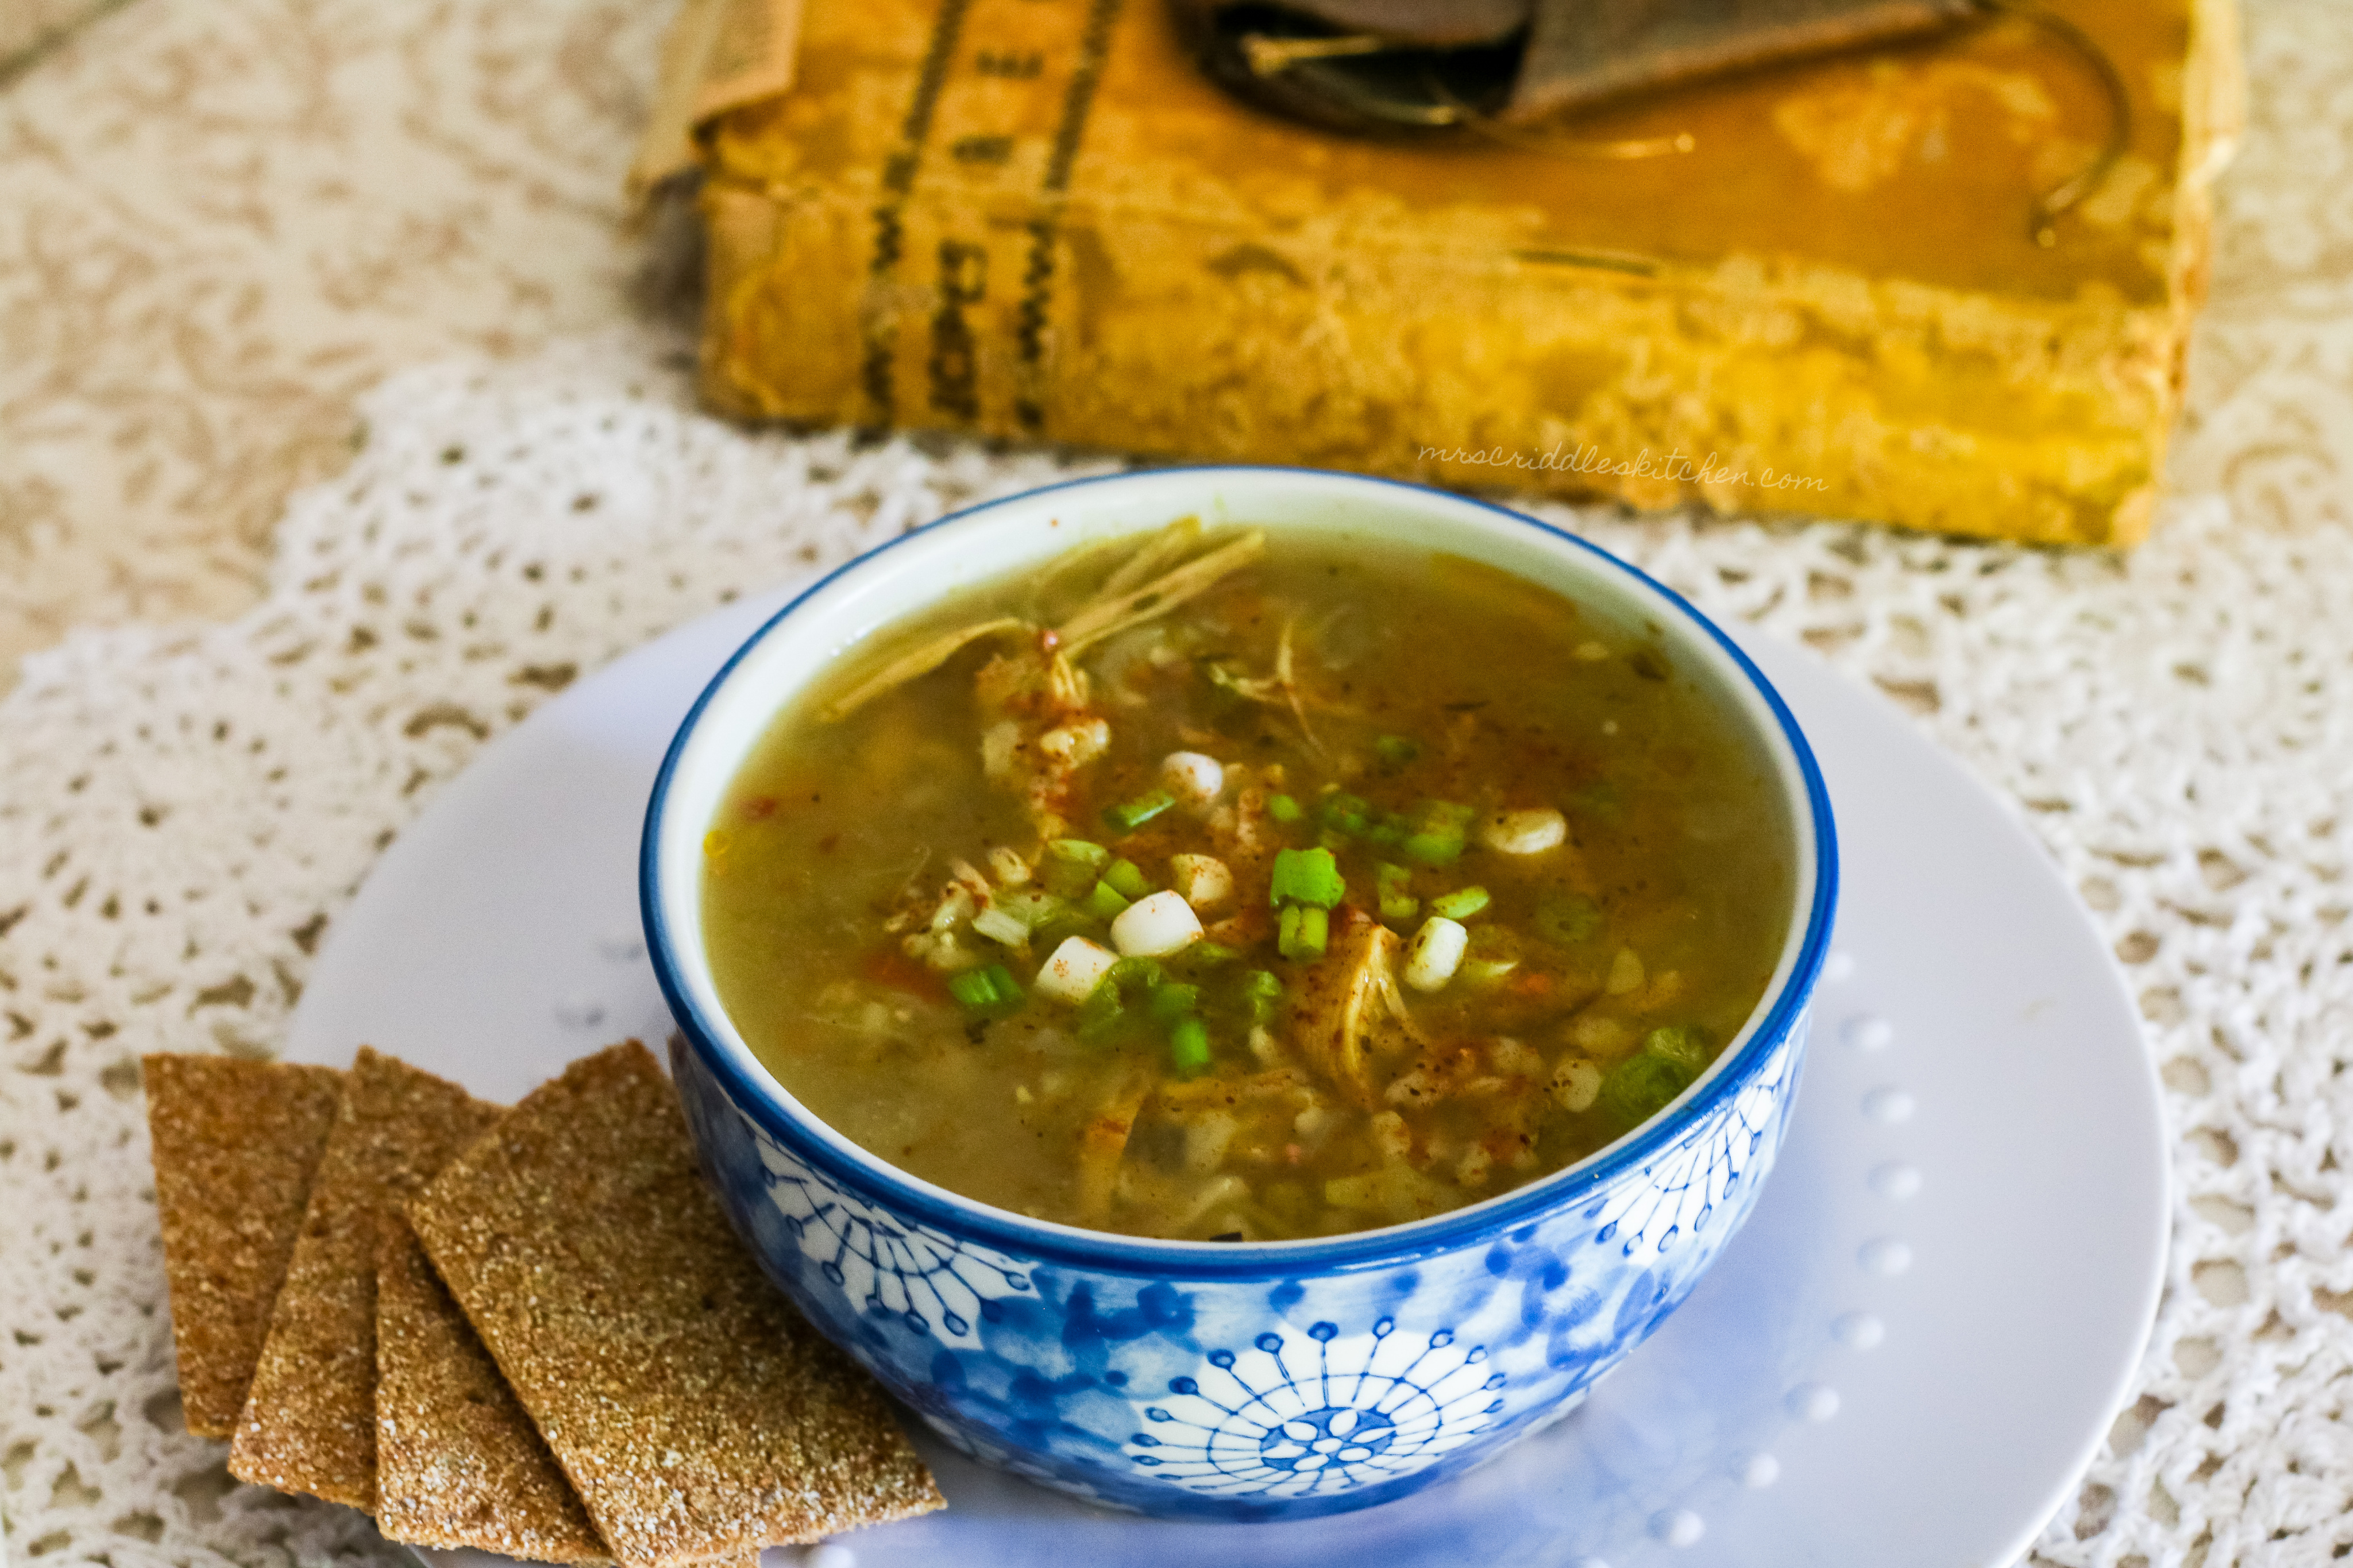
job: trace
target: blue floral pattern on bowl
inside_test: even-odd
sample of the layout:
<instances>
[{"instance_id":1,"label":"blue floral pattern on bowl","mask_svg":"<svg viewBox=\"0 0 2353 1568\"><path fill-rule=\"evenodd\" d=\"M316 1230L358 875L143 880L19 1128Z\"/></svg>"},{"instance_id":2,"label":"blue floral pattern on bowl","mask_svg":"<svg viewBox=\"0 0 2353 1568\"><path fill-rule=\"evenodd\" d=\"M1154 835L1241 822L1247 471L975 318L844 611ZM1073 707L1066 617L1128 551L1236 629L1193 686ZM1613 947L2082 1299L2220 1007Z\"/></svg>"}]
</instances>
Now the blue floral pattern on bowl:
<instances>
[{"instance_id":1,"label":"blue floral pattern on bowl","mask_svg":"<svg viewBox=\"0 0 2353 1568\"><path fill-rule=\"evenodd\" d=\"M900 538L807 590L742 646L688 714L656 781L640 854L640 888L649 955L683 1037L672 1045L676 1076L702 1159L734 1225L806 1314L946 1439L974 1458L1100 1503L1166 1517L1269 1519L1338 1511L1393 1499L1470 1465L1567 1411L1683 1300L1746 1217L1779 1145L1804 1052L1807 1007L1827 949L1838 883L1835 830L1819 769L1786 706L1740 649L1671 591L1576 537L1504 509L1414 486L1308 470L1217 468L1122 474L994 501ZM1088 539L1132 532L1190 512L1347 542L1385 539L1452 551L1570 595L1593 593L1646 618L1754 729L1798 830L1789 941L1757 1014L1703 1077L1653 1121L1573 1168L1411 1226L1300 1241L1220 1246L1103 1235L1029 1220L939 1190L854 1147L802 1109L761 1065L724 1014L698 936L702 842L727 781L782 703L864 632L929 606L975 575L1039 568Z\"/></svg>"},{"instance_id":2,"label":"blue floral pattern on bowl","mask_svg":"<svg viewBox=\"0 0 2353 1568\"><path fill-rule=\"evenodd\" d=\"M1157 1278L1012 1254L956 1236L849 1191L774 1138L682 1039L672 1043L673 1064L705 1165L733 1221L803 1312L963 1452L1095 1502L1166 1517L1262 1518L1330 1512L1385 1500L1488 1456L1504 1443L1565 1413L1683 1300L1746 1216L1778 1146L1805 1041L1803 1016L1741 1087L1653 1158L1502 1237L1411 1255L1395 1266L1320 1277Z\"/></svg>"}]
</instances>

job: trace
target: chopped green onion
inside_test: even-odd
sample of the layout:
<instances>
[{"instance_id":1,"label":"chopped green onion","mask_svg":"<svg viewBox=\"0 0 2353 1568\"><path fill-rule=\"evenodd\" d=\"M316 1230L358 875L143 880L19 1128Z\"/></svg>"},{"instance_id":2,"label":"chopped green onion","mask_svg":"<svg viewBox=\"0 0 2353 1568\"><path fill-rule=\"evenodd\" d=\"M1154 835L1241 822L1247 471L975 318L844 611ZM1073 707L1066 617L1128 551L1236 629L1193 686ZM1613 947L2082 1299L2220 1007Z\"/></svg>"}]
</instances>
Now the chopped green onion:
<instances>
[{"instance_id":1,"label":"chopped green onion","mask_svg":"<svg viewBox=\"0 0 2353 1568\"><path fill-rule=\"evenodd\" d=\"M1165 790L1155 789L1129 801L1106 807L1102 815L1103 822L1115 832L1123 835L1131 833L1170 809L1176 804L1174 795Z\"/></svg>"},{"instance_id":2,"label":"chopped green onion","mask_svg":"<svg viewBox=\"0 0 2353 1568\"><path fill-rule=\"evenodd\" d=\"M952 996L968 1011L978 1014L1000 1014L1018 1007L1026 996L1023 989L1003 964L992 964L984 968L966 971L952 976L947 984Z\"/></svg>"},{"instance_id":3,"label":"chopped green onion","mask_svg":"<svg viewBox=\"0 0 2353 1568\"><path fill-rule=\"evenodd\" d=\"M1476 986L1497 984L1517 968L1523 957L1520 940L1509 931L1496 926L1482 926L1472 931L1464 958L1457 973L1463 980Z\"/></svg>"},{"instance_id":4,"label":"chopped green onion","mask_svg":"<svg viewBox=\"0 0 2353 1568\"><path fill-rule=\"evenodd\" d=\"M1324 801L1321 813L1321 821L1326 828L1353 837L1363 836L1372 826L1369 803L1361 797L1346 794L1335 794Z\"/></svg>"},{"instance_id":5,"label":"chopped green onion","mask_svg":"<svg viewBox=\"0 0 2353 1568\"><path fill-rule=\"evenodd\" d=\"M1420 751L1419 743L1407 737L1385 734L1375 741L1375 752L1380 762L1388 768L1397 769L1409 764L1419 757Z\"/></svg>"},{"instance_id":6,"label":"chopped green onion","mask_svg":"<svg viewBox=\"0 0 2353 1568\"><path fill-rule=\"evenodd\" d=\"M1207 1026L1199 1017L1187 1015L1175 1024L1169 1034L1169 1046L1172 1063L1179 1076L1190 1078L1207 1069L1210 1061L1209 1041Z\"/></svg>"},{"instance_id":7,"label":"chopped green onion","mask_svg":"<svg viewBox=\"0 0 2353 1568\"><path fill-rule=\"evenodd\" d=\"M1249 973L1244 984L1244 993L1248 1000L1252 1022L1261 1025L1270 1023L1284 993L1280 979L1270 971L1256 970Z\"/></svg>"},{"instance_id":8,"label":"chopped green onion","mask_svg":"<svg viewBox=\"0 0 2353 1568\"><path fill-rule=\"evenodd\" d=\"M1328 940L1328 917L1324 907L1293 904L1283 908L1279 925L1279 950L1284 958L1297 962L1312 962L1324 956Z\"/></svg>"},{"instance_id":9,"label":"chopped green onion","mask_svg":"<svg viewBox=\"0 0 2353 1568\"><path fill-rule=\"evenodd\" d=\"M1388 814L1365 836L1377 847L1392 849L1402 844L1411 831L1410 826L1404 818L1394 814Z\"/></svg>"},{"instance_id":10,"label":"chopped green onion","mask_svg":"<svg viewBox=\"0 0 2353 1568\"><path fill-rule=\"evenodd\" d=\"M1182 952L1187 963L1200 966L1211 966L1228 963L1240 956L1240 950L1224 944L1205 941L1195 942Z\"/></svg>"},{"instance_id":11,"label":"chopped green onion","mask_svg":"<svg viewBox=\"0 0 2353 1568\"><path fill-rule=\"evenodd\" d=\"M1068 905L1062 898L1039 888L1020 888L997 897L995 907L1033 931L1052 920L1068 912Z\"/></svg>"},{"instance_id":12,"label":"chopped green onion","mask_svg":"<svg viewBox=\"0 0 2353 1568\"><path fill-rule=\"evenodd\" d=\"M1119 985L1108 976L1089 995L1075 1015L1074 1030L1081 1040L1091 1044L1103 1041L1118 1032L1126 1019Z\"/></svg>"},{"instance_id":13,"label":"chopped green onion","mask_svg":"<svg viewBox=\"0 0 2353 1568\"><path fill-rule=\"evenodd\" d=\"M1122 858L1113 863L1103 876L1103 880L1125 898L1132 900L1144 897L1155 889L1138 867L1131 860Z\"/></svg>"},{"instance_id":14,"label":"chopped green onion","mask_svg":"<svg viewBox=\"0 0 2353 1568\"><path fill-rule=\"evenodd\" d=\"M1404 856L1423 865L1437 867L1450 864L1461 856L1465 840L1460 831L1424 829L1409 835L1398 847Z\"/></svg>"},{"instance_id":15,"label":"chopped green onion","mask_svg":"<svg viewBox=\"0 0 2353 1568\"><path fill-rule=\"evenodd\" d=\"M1337 905L1345 894L1345 883L1337 868L1332 850L1322 847L1309 849L1282 849L1276 853L1271 879L1270 901L1276 904L1295 902L1327 910Z\"/></svg>"},{"instance_id":16,"label":"chopped green onion","mask_svg":"<svg viewBox=\"0 0 2353 1568\"><path fill-rule=\"evenodd\" d=\"M1156 1021L1166 1024L1173 1024L1198 1012L1199 986L1171 982L1154 985L1149 992L1146 1004L1148 1013Z\"/></svg>"},{"instance_id":17,"label":"chopped green onion","mask_svg":"<svg viewBox=\"0 0 2353 1568\"><path fill-rule=\"evenodd\" d=\"M1049 891L1067 900L1083 897L1111 858L1108 849L1088 841L1066 838L1050 841L1047 846L1038 869L1039 879Z\"/></svg>"},{"instance_id":18,"label":"chopped green onion","mask_svg":"<svg viewBox=\"0 0 2353 1568\"><path fill-rule=\"evenodd\" d=\"M1113 984L1124 990L1139 986L1151 987L1158 985L1166 979L1166 971L1157 959L1143 956L1124 957L1114 963L1107 977Z\"/></svg>"},{"instance_id":19,"label":"chopped green onion","mask_svg":"<svg viewBox=\"0 0 2353 1568\"><path fill-rule=\"evenodd\" d=\"M1106 881L1098 880L1081 905L1087 912L1101 920L1112 920L1129 907L1131 900L1122 895Z\"/></svg>"},{"instance_id":20,"label":"chopped green onion","mask_svg":"<svg viewBox=\"0 0 2353 1568\"><path fill-rule=\"evenodd\" d=\"M1377 882L1379 913L1384 921L1410 920L1419 910L1419 900L1409 892L1411 872L1406 868L1384 862L1377 865Z\"/></svg>"},{"instance_id":21,"label":"chopped green onion","mask_svg":"<svg viewBox=\"0 0 2353 1568\"><path fill-rule=\"evenodd\" d=\"M1691 1077L1695 1077L1709 1060L1708 1040L1704 1031L1694 1026L1671 1026L1651 1029L1643 1040L1642 1050L1672 1061Z\"/></svg>"},{"instance_id":22,"label":"chopped green onion","mask_svg":"<svg viewBox=\"0 0 2353 1568\"><path fill-rule=\"evenodd\" d=\"M1487 908L1493 900L1483 886L1471 886L1433 899L1430 903L1431 913L1459 922Z\"/></svg>"},{"instance_id":23,"label":"chopped green onion","mask_svg":"<svg viewBox=\"0 0 2353 1568\"><path fill-rule=\"evenodd\" d=\"M1534 921L1536 932L1547 940L1565 944L1582 944L1599 935L1605 923L1601 909L1591 898L1569 892L1548 897L1540 901Z\"/></svg>"},{"instance_id":24,"label":"chopped green onion","mask_svg":"<svg viewBox=\"0 0 2353 1568\"><path fill-rule=\"evenodd\" d=\"M1645 1050L1638 1053L1615 1066L1603 1080L1595 1106L1621 1128L1631 1128L1650 1119L1679 1095L1691 1080L1691 1075L1672 1058Z\"/></svg>"},{"instance_id":25,"label":"chopped green onion","mask_svg":"<svg viewBox=\"0 0 2353 1568\"><path fill-rule=\"evenodd\" d=\"M1269 816L1279 824L1288 825L1299 821L1304 813L1296 799L1288 794L1277 794L1268 798L1266 805Z\"/></svg>"},{"instance_id":26,"label":"chopped green onion","mask_svg":"<svg viewBox=\"0 0 2353 1568\"><path fill-rule=\"evenodd\" d=\"M972 924L976 932L1008 946L1021 946L1029 941L1031 927L1016 916L1002 908L991 907L975 915Z\"/></svg>"}]
</instances>

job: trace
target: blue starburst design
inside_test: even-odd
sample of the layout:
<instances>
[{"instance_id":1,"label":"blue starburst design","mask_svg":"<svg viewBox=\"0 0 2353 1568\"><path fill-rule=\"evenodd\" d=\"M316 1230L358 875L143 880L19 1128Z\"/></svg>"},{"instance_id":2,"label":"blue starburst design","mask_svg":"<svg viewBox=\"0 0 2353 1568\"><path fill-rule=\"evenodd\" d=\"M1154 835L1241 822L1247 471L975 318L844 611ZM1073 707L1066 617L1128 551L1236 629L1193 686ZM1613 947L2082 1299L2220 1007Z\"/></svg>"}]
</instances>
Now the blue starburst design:
<instances>
[{"instance_id":1,"label":"blue starburst design","mask_svg":"<svg viewBox=\"0 0 2353 1568\"><path fill-rule=\"evenodd\" d=\"M1735 1100L1727 1114L1666 1152L1643 1171L1644 1181L1627 1184L1592 1215L1601 1222L1593 1236L1596 1245L1617 1244L1623 1256L1640 1265L1662 1258L1683 1243L1707 1233L1719 1210L1745 1216L1746 1204L1730 1201L1755 1164L1770 1163L1772 1149L1767 1145L1783 1100L1783 1080L1793 1058L1787 1048L1778 1052Z\"/></svg>"},{"instance_id":2,"label":"blue starburst design","mask_svg":"<svg viewBox=\"0 0 2353 1568\"><path fill-rule=\"evenodd\" d=\"M1035 1289L1026 1268L1012 1258L902 1220L843 1191L764 1136L756 1139L767 1194L802 1253L817 1264L824 1279L871 1316L888 1318L917 1335L934 1337L958 1348L979 1348L977 1323L986 1301L1029 1294Z\"/></svg>"},{"instance_id":3,"label":"blue starburst design","mask_svg":"<svg viewBox=\"0 0 2353 1568\"><path fill-rule=\"evenodd\" d=\"M1365 1333L1343 1337L1335 1322L1316 1321L1303 1338L1261 1332L1248 1351L1210 1351L1195 1374L1170 1379L1165 1398L1137 1406L1146 1428L1134 1433L1124 1449L1133 1463L1162 1480L1210 1495L1292 1497L1336 1492L1383 1482L1420 1470L1485 1430L1502 1409L1503 1375L1488 1368L1485 1347L1459 1345L1451 1329L1424 1335L1398 1334L1394 1318L1382 1317Z\"/></svg>"}]
</instances>

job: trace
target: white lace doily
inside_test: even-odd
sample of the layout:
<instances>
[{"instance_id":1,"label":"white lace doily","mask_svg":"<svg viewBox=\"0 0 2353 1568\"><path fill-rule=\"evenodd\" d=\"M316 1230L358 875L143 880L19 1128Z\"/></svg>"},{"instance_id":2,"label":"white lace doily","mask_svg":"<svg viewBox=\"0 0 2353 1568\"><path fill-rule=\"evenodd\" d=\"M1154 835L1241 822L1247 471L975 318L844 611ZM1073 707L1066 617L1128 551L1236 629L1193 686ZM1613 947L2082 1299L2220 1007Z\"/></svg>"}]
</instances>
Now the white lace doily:
<instances>
[{"instance_id":1,"label":"white lace doily","mask_svg":"<svg viewBox=\"0 0 2353 1568\"><path fill-rule=\"evenodd\" d=\"M322 934L383 846L481 745L578 673L738 592L813 571L951 505L1060 476L1054 460L961 444L744 435L691 414L675 343L617 335L496 369L440 366L396 378L365 400L369 440L347 471L291 504L260 607L212 630L83 632L27 663L23 686L0 700L0 1507L19 1563L275 1563L374 1557L385 1551L355 1515L230 1484L216 1445L188 1438L179 1423L134 1058L143 1050L271 1050ZM2139 998L2178 1133L2171 1281L2134 1402L2032 1561L2071 1568L2304 1568L2353 1547L2353 34L2338 0L2264 0L2250 8L2254 120L2242 163L2222 187L2215 305L2201 329L2175 480L2187 500L2132 558L2042 552L1826 525L1795 529L1546 509L1662 576L1715 615L1760 622L1884 691L2021 810L2108 934Z\"/></svg>"},{"instance_id":2,"label":"white lace doily","mask_svg":"<svg viewBox=\"0 0 2353 1568\"><path fill-rule=\"evenodd\" d=\"M216 631L90 633L37 659L0 710L0 987L9 1043L0 1089L0 1170L9 1222L0 1278L0 1417L12 1537L31 1561L268 1562L366 1552L373 1536L357 1516L227 1484L219 1448L180 1429L133 1057L148 1049L269 1051L297 998L309 955L381 847L481 745L574 676L745 587L811 573L956 503L1057 478L1055 462L957 445L745 435L691 413L677 355L645 337L610 337L501 369L446 365L402 375L368 400L370 441L346 474L292 506L266 604ZM2353 533L2248 529L2216 501L2189 507L2131 560L1936 542L1831 524L1794 530L1556 510L1721 616L1757 620L1885 690L2025 811L2130 966L2181 1135L2172 1281L2137 1404L2040 1552L2052 1563L2303 1563L2352 1538L2353 1426L2343 1408L2353 1300L2347 1177L2333 1149L2353 1121L2337 1073L2353 1042Z\"/></svg>"}]
</instances>

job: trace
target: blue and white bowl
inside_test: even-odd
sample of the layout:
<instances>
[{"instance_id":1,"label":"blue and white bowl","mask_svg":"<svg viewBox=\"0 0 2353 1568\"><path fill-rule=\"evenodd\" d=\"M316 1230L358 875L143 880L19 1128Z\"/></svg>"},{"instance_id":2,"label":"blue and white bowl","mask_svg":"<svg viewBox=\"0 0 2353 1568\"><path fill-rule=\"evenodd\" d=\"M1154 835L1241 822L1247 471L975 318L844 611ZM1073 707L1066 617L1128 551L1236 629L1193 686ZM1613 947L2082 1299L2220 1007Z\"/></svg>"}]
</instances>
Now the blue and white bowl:
<instances>
[{"instance_id":1,"label":"blue and white bowl","mask_svg":"<svg viewBox=\"0 0 2353 1568\"><path fill-rule=\"evenodd\" d=\"M808 1318L963 1452L1081 1497L1155 1516L1261 1520L1337 1512L1398 1498L1480 1461L1566 1413L1683 1300L1745 1219L1777 1154L1799 1080L1810 999L1831 933L1837 864L1829 802L1810 752L1785 705L1740 650L1681 598L1597 548L1526 516L1428 489L1313 470L1212 468L1122 475L1032 492L954 515L850 563L797 598L749 639L708 687L680 730L655 784L641 852L641 901L650 952L681 1032L672 1057L691 1130L731 1219ZM701 931L702 841L731 778L780 708L845 649L943 597L1052 559L1078 543L1157 528L1184 514L1283 532L1439 547L1644 617L1662 628L1682 668L1718 685L1770 757L1795 829L1798 866L1788 939L1768 990L1744 1030L1670 1109L1583 1163L1478 1205L1407 1226L1301 1242L1222 1245L1134 1238L1037 1221L967 1199L892 1168L820 1122L754 1057L717 997Z\"/></svg>"}]
</instances>

